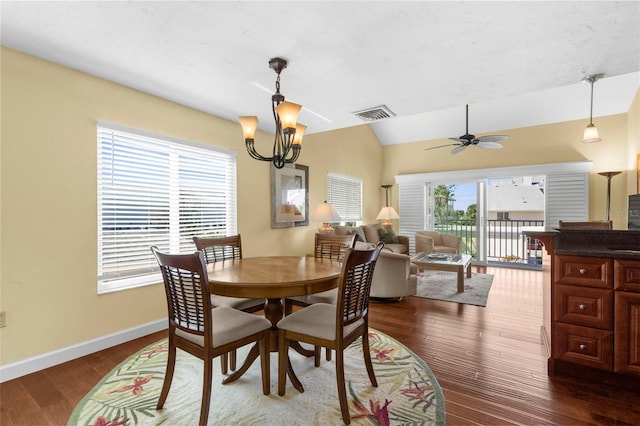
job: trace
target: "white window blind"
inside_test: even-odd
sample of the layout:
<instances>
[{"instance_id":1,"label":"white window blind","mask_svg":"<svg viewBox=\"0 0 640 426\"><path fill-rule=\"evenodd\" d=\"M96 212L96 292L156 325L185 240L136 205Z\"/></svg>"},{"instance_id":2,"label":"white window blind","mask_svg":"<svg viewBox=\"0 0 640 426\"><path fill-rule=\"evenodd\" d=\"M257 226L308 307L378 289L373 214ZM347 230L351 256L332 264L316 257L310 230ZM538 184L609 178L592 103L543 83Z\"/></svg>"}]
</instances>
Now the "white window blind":
<instances>
[{"instance_id":1,"label":"white window blind","mask_svg":"<svg viewBox=\"0 0 640 426\"><path fill-rule=\"evenodd\" d=\"M98 293L102 293L154 283L163 281L149 247L156 244L162 252L185 253L196 251L191 238L195 235L223 236L237 233L236 171L236 153L222 150L107 123L97 123L98 161Z\"/></svg>"},{"instance_id":2,"label":"white window blind","mask_svg":"<svg viewBox=\"0 0 640 426\"><path fill-rule=\"evenodd\" d=\"M553 228L558 226L559 220L568 221L585 221L589 220L589 178L588 173L569 173L567 174L553 174L546 176L545 191L545 226Z\"/></svg>"},{"instance_id":3,"label":"white window blind","mask_svg":"<svg viewBox=\"0 0 640 426\"><path fill-rule=\"evenodd\" d=\"M427 224L427 183L404 183L399 185L399 213L400 217L399 228L399 234L409 236L410 242L409 253L415 253L415 240L414 236L417 231L428 229Z\"/></svg>"},{"instance_id":4,"label":"white window blind","mask_svg":"<svg viewBox=\"0 0 640 426\"><path fill-rule=\"evenodd\" d=\"M333 205L343 221L360 221L362 218L362 183L361 179L351 177L332 173L328 173L328 202Z\"/></svg>"}]
</instances>

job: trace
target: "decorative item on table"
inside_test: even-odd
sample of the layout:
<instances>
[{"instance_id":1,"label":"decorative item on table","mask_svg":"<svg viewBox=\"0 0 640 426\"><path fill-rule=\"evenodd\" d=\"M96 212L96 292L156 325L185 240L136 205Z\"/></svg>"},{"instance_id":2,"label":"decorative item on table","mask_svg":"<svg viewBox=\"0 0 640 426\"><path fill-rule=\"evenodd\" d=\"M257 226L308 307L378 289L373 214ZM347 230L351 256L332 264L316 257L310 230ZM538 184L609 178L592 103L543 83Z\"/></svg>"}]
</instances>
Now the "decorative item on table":
<instances>
[{"instance_id":1,"label":"decorative item on table","mask_svg":"<svg viewBox=\"0 0 640 426\"><path fill-rule=\"evenodd\" d=\"M389 207L389 190L393 185L386 184L380 186L385 189L386 195L386 205L380 211L375 220L383 220L382 226L387 232L392 228L392 224L391 220L399 219L400 217L393 207Z\"/></svg>"},{"instance_id":2,"label":"decorative item on table","mask_svg":"<svg viewBox=\"0 0 640 426\"><path fill-rule=\"evenodd\" d=\"M433 260L446 260L450 258L452 256L450 255L439 253L431 253L427 255L427 258Z\"/></svg>"},{"instance_id":3,"label":"decorative item on table","mask_svg":"<svg viewBox=\"0 0 640 426\"><path fill-rule=\"evenodd\" d=\"M250 156L256 160L272 162L276 168L281 169L288 163L295 163L300 155L302 139L306 126L296 122L302 106L291 102L285 101L285 97L280 92L280 73L288 64L287 60L275 57L269 61L269 67L277 73L276 86L276 91L272 96L272 109L275 122L275 136L272 156L263 156L256 151L254 144L254 137L259 119L255 116L240 116L239 120L243 130L246 148Z\"/></svg>"},{"instance_id":4,"label":"decorative item on table","mask_svg":"<svg viewBox=\"0 0 640 426\"><path fill-rule=\"evenodd\" d=\"M318 229L318 233L323 234L332 235L334 231L329 224L331 222L338 222L342 220L340 216L332 204L328 203L325 201L317 207L312 216L312 221L322 222L322 226Z\"/></svg>"}]
</instances>

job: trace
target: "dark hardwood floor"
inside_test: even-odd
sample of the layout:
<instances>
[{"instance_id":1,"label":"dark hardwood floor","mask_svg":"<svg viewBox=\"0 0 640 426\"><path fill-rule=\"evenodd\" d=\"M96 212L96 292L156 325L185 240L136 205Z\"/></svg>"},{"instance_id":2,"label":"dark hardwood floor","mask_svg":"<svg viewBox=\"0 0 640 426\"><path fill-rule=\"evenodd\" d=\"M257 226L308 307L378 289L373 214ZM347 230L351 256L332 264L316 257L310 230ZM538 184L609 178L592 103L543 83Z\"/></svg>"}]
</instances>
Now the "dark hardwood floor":
<instances>
[{"instance_id":1,"label":"dark hardwood floor","mask_svg":"<svg viewBox=\"0 0 640 426\"><path fill-rule=\"evenodd\" d=\"M448 425L640 425L640 394L597 383L566 377L547 377L546 358L540 338L540 326L542 322L542 274L534 271L488 267L480 271L495 274L494 281L486 308L412 297L397 303L371 303L370 326L394 337L424 359L435 374L444 391ZM104 375L133 352L163 337L165 333L157 333L57 366L0 384L1 422L2 426L21 425L64 425L75 405Z\"/></svg>"}]
</instances>

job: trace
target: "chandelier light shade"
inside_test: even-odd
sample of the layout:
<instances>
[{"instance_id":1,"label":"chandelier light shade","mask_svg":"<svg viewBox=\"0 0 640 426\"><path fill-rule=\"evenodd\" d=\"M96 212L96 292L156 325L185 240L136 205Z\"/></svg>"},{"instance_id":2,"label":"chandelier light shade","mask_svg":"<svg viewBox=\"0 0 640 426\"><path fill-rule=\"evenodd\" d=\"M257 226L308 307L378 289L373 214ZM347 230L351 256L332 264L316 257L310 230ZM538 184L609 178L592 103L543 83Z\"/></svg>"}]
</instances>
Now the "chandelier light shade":
<instances>
[{"instance_id":1,"label":"chandelier light shade","mask_svg":"<svg viewBox=\"0 0 640 426\"><path fill-rule=\"evenodd\" d=\"M597 128L593 123L592 119L593 115L593 87L595 82L600 79L605 75L603 74L595 74L584 77L582 81L590 83L591 87L590 114L590 119L589 123L584 132L582 143L590 143L599 142L602 140L599 135Z\"/></svg>"},{"instance_id":2,"label":"chandelier light shade","mask_svg":"<svg viewBox=\"0 0 640 426\"><path fill-rule=\"evenodd\" d=\"M329 226L329 222L338 222L342 220L340 216L337 211L332 204L328 203L325 201L316 208L311 218L312 221L322 222L322 226L319 228L318 232L324 234L333 234L333 229Z\"/></svg>"},{"instance_id":3,"label":"chandelier light shade","mask_svg":"<svg viewBox=\"0 0 640 426\"><path fill-rule=\"evenodd\" d=\"M392 228L392 224L391 220L401 219L400 217L393 207L389 207L389 189L394 185L390 185L381 185L381 187L385 189L386 195L386 206L382 208L376 218L376 220L383 220L382 225L384 229L388 231Z\"/></svg>"},{"instance_id":4,"label":"chandelier light shade","mask_svg":"<svg viewBox=\"0 0 640 426\"><path fill-rule=\"evenodd\" d=\"M302 106L285 100L284 96L280 92L280 72L287 67L287 60L280 58L272 58L269 62L269 67L277 73L276 84L276 91L272 96L272 109L276 128L272 156L263 156L255 150L254 139L258 123L258 118L254 116L240 116L239 121L242 127L247 151L251 157L257 160L272 162L275 168L282 169L286 163L295 163L299 157L302 145L302 139L306 126L296 122Z\"/></svg>"}]
</instances>

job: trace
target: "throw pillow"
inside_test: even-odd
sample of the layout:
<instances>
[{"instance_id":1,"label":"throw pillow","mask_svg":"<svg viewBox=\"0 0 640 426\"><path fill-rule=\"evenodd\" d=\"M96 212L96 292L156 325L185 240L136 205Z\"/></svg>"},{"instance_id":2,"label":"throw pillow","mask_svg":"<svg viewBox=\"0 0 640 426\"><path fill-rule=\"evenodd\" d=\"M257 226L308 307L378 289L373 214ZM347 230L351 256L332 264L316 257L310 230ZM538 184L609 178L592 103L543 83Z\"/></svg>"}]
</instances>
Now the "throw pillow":
<instances>
[{"instance_id":1,"label":"throw pillow","mask_svg":"<svg viewBox=\"0 0 640 426\"><path fill-rule=\"evenodd\" d=\"M384 228L380 228L379 231L380 236L380 240L384 242L386 244L394 244L399 243L399 240L397 236L393 230L391 228L388 232Z\"/></svg>"},{"instance_id":2,"label":"throw pillow","mask_svg":"<svg viewBox=\"0 0 640 426\"><path fill-rule=\"evenodd\" d=\"M365 242L366 242L365 237L364 239L364 234L361 230L357 229L353 229L351 232L351 235L355 235L356 237L356 241Z\"/></svg>"}]
</instances>

